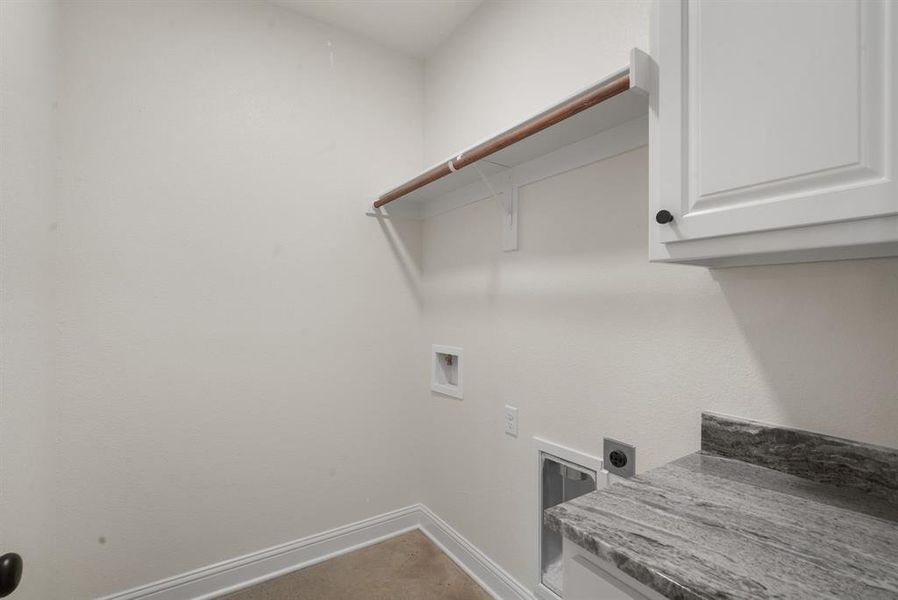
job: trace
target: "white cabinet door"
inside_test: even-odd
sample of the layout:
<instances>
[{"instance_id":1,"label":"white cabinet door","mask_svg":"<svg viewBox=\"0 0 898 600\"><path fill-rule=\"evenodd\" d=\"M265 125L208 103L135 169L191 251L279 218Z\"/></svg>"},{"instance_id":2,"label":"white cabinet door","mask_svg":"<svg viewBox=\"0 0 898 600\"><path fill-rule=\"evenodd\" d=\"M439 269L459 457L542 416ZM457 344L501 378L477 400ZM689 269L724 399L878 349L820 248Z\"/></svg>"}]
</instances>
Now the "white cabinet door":
<instances>
[{"instance_id":1,"label":"white cabinet door","mask_svg":"<svg viewBox=\"0 0 898 600\"><path fill-rule=\"evenodd\" d=\"M886 0L661 0L654 9L652 54L658 66L658 85L653 98L651 126L652 184L652 259L671 260L778 252L898 241L898 186L895 181L898 128L895 25L898 6ZM875 227L827 228L787 237L781 230L854 222L880 218ZM672 223L656 224L655 213L663 208L674 216ZM693 243L716 238L717 242Z\"/></svg>"},{"instance_id":2,"label":"white cabinet door","mask_svg":"<svg viewBox=\"0 0 898 600\"><path fill-rule=\"evenodd\" d=\"M563 539L564 566L563 593L564 600L666 600L662 595L625 574L612 565L585 550L568 539Z\"/></svg>"},{"instance_id":3,"label":"white cabinet door","mask_svg":"<svg viewBox=\"0 0 898 600\"><path fill-rule=\"evenodd\" d=\"M564 577L564 600L642 600L642 598L629 593L604 576L603 572L581 555L575 557L565 564Z\"/></svg>"}]
</instances>

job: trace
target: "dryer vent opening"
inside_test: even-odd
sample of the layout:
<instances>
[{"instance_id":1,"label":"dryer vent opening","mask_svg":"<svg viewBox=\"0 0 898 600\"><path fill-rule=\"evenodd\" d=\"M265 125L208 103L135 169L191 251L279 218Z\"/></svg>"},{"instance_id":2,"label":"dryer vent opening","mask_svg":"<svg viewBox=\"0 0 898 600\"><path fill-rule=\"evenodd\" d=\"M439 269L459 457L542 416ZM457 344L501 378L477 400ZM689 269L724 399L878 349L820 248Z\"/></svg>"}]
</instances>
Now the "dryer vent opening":
<instances>
[{"instance_id":1,"label":"dryer vent opening","mask_svg":"<svg viewBox=\"0 0 898 600\"><path fill-rule=\"evenodd\" d=\"M556 505L596 490L596 471L587 467L567 461L545 452L539 452L541 512ZM563 564L562 548L563 542L562 535L552 530L542 522L540 532L540 583L558 596L562 598Z\"/></svg>"}]
</instances>

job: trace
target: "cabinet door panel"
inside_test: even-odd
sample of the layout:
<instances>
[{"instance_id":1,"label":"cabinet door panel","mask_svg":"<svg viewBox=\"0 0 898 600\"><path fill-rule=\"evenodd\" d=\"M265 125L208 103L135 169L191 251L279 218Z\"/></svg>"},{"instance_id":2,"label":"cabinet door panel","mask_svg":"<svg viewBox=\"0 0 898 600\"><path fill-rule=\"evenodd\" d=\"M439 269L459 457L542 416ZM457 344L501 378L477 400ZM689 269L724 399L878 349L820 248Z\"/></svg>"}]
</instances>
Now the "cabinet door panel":
<instances>
[{"instance_id":1,"label":"cabinet door panel","mask_svg":"<svg viewBox=\"0 0 898 600\"><path fill-rule=\"evenodd\" d=\"M662 595L622 572L613 565L589 553L568 539L563 540L564 565L563 596L565 600L665 600Z\"/></svg>"},{"instance_id":2,"label":"cabinet door panel","mask_svg":"<svg viewBox=\"0 0 898 600\"><path fill-rule=\"evenodd\" d=\"M894 184L896 120L895 99L895 6L879 0L798 0L789 2L688 0L658 3L655 58L659 65L659 88L653 123L653 209L667 208L676 217L673 224L658 227L653 236L656 242L666 243L773 230L898 214L898 187Z\"/></svg>"},{"instance_id":3,"label":"cabinet door panel","mask_svg":"<svg viewBox=\"0 0 898 600\"><path fill-rule=\"evenodd\" d=\"M857 66L859 58L858 5L851 1L833 1L813 5L814 19L807 18L810 4L803 2L782 2L772 9L757 2L697 2L690 5L689 95L692 100L689 132L698 180L691 196L694 209L703 203L714 204L715 195L744 188L852 165L859 161L860 122ZM818 76L830 72L831 77Z\"/></svg>"},{"instance_id":4,"label":"cabinet door panel","mask_svg":"<svg viewBox=\"0 0 898 600\"><path fill-rule=\"evenodd\" d=\"M634 600L635 596L630 595L600 575L598 569L592 568L590 564L585 558L579 556L565 564L564 581L564 600Z\"/></svg>"}]
</instances>

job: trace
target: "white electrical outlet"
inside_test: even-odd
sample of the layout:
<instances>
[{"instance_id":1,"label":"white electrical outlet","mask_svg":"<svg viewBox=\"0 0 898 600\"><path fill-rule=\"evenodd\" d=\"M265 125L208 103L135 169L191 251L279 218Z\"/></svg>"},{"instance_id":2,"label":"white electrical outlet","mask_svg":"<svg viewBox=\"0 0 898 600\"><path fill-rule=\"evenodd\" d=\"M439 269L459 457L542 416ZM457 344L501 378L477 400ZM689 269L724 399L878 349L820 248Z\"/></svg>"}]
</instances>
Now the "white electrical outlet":
<instances>
[{"instance_id":1,"label":"white electrical outlet","mask_svg":"<svg viewBox=\"0 0 898 600\"><path fill-rule=\"evenodd\" d=\"M506 434L514 437L518 437L518 409L510 405L505 405L505 424L504 426Z\"/></svg>"}]
</instances>

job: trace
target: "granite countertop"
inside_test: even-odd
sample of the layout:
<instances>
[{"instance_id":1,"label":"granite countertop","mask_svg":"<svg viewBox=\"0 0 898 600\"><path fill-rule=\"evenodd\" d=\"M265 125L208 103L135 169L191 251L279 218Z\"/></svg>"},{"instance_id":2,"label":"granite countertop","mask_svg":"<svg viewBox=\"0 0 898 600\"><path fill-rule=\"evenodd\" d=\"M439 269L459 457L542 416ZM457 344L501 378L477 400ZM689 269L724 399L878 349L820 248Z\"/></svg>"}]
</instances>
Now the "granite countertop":
<instances>
[{"instance_id":1,"label":"granite countertop","mask_svg":"<svg viewBox=\"0 0 898 600\"><path fill-rule=\"evenodd\" d=\"M805 432L706 414L703 418L701 451L545 511L546 522L566 537L668 598L690 600L725 599L898 599L898 502L898 451ZM805 459L796 460L796 444L803 446Z\"/></svg>"}]
</instances>

